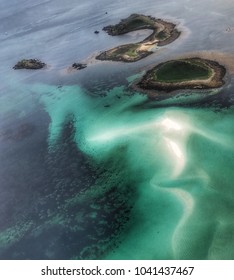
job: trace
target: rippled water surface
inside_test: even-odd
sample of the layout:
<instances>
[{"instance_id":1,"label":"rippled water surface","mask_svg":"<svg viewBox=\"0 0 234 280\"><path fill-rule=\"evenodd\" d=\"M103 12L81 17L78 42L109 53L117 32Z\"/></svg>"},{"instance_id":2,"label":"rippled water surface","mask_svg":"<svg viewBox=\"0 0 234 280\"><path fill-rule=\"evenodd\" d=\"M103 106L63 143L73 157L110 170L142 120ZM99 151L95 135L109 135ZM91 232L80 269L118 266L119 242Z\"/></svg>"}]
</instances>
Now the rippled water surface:
<instances>
[{"instance_id":1,"label":"rippled water surface","mask_svg":"<svg viewBox=\"0 0 234 280\"><path fill-rule=\"evenodd\" d=\"M205 93L184 93L176 97L160 101L148 100L147 96L134 91L129 87L148 67L171 58L200 51L217 51L227 57L232 57L234 41L233 2L228 0L182 1L141 0L114 1L100 0L96 4L92 1L30 0L0 1L0 167L0 259L234 259L234 253L234 177L233 74L229 68L225 78L226 84L223 88ZM112 37L101 31L105 25L114 24L132 13L140 13L168 20L177 24L182 33L179 39L144 59L135 63L96 62L93 58L99 52L117 45L142 40L147 33L141 32ZM19 59L37 57L48 64L48 69L36 71L24 70L15 72L12 68ZM88 61L88 67L82 70L68 73L67 69L73 62ZM99 35L94 34L95 29L100 31Z\"/></svg>"}]
</instances>

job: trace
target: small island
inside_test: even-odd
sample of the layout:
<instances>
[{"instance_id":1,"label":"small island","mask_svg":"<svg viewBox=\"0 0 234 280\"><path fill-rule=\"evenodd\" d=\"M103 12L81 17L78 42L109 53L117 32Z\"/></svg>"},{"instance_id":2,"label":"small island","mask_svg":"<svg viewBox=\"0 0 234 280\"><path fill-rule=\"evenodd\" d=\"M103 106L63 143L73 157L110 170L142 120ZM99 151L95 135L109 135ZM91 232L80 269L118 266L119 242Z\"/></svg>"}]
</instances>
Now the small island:
<instances>
[{"instance_id":1,"label":"small island","mask_svg":"<svg viewBox=\"0 0 234 280\"><path fill-rule=\"evenodd\" d=\"M156 46L163 46L168 44L172 42L178 38L181 33L176 29L176 25L172 23L164 21L161 19L156 19L152 17L138 14L131 14L128 18L121 20L121 22L115 25L110 25L103 28L108 34L113 36L125 34L129 32L145 29L149 29L152 30L152 34L142 41L138 43L134 43L130 44L122 45L109 50L103 52L96 57L96 59L101 60L107 60L129 62L134 62L139 60L153 53L151 49Z\"/></svg>"},{"instance_id":2,"label":"small island","mask_svg":"<svg viewBox=\"0 0 234 280\"><path fill-rule=\"evenodd\" d=\"M87 64L79 63L74 63L72 64L72 68L73 68L77 70L81 70L87 67Z\"/></svg>"},{"instance_id":3,"label":"small island","mask_svg":"<svg viewBox=\"0 0 234 280\"><path fill-rule=\"evenodd\" d=\"M221 87L224 83L223 79L225 75L226 71L225 67L214 61L197 57L189 58L174 60L172 60L159 64L152 69L147 72L140 81L135 86L138 90L146 92L151 93L151 96L156 96L161 94L157 92L164 92L164 94L170 92L177 90L186 89L210 89L217 88Z\"/></svg>"},{"instance_id":4,"label":"small island","mask_svg":"<svg viewBox=\"0 0 234 280\"><path fill-rule=\"evenodd\" d=\"M46 65L46 64L37 59L24 59L20 61L12 68L16 70L21 69L28 69L35 70L44 68Z\"/></svg>"}]
</instances>

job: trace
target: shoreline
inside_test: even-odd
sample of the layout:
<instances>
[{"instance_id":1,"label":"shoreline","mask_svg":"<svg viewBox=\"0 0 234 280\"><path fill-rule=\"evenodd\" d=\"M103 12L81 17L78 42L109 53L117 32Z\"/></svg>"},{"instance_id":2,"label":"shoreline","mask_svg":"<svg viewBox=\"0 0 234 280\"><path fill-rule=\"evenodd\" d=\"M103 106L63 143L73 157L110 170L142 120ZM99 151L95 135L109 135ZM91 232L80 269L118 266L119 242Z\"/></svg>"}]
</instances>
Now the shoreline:
<instances>
[{"instance_id":1,"label":"shoreline","mask_svg":"<svg viewBox=\"0 0 234 280\"><path fill-rule=\"evenodd\" d=\"M224 78L226 78L227 70L225 66L220 64L217 60L211 60L203 57L198 54L195 58L192 54L189 56L185 56L163 62L157 65L150 69L146 70L147 71L144 76L134 82L130 86L130 88L139 92L147 95L151 99L160 100L175 96L178 93L185 90L193 91L199 90L199 92L207 92L207 90L216 89L221 88L225 83ZM159 67L166 63L181 60L186 60L191 61L196 60L201 63L208 67L209 71L211 71L211 75L206 79L192 79L187 81L175 82L162 82L154 80L153 76Z\"/></svg>"}]
</instances>

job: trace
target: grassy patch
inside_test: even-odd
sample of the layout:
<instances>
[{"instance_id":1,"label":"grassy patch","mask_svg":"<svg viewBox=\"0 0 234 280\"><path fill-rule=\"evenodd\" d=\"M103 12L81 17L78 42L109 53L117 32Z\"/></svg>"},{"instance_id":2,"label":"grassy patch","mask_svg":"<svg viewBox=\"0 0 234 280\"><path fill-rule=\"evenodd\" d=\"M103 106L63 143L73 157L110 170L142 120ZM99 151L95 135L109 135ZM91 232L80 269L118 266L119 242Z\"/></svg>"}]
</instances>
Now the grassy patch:
<instances>
[{"instance_id":1,"label":"grassy patch","mask_svg":"<svg viewBox=\"0 0 234 280\"><path fill-rule=\"evenodd\" d=\"M127 55L131 57L135 57L137 56L137 52L136 51L138 47L138 45L134 44L129 44L131 45L127 45L119 47L111 53L112 58L113 57Z\"/></svg>"},{"instance_id":2,"label":"grassy patch","mask_svg":"<svg viewBox=\"0 0 234 280\"><path fill-rule=\"evenodd\" d=\"M211 76L212 72L210 68L204 64L199 62L187 60L180 60L176 61L172 61L162 64L156 71L154 75L154 79L160 82L179 82L192 80L207 79Z\"/></svg>"},{"instance_id":3,"label":"grassy patch","mask_svg":"<svg viewBox=\"0 0 234 280\"><path fill-rule=\"evenodd\" d=\"M116 27L121 29L122 28L121 32L126 32L126 33L131 31L134 30L143 28L147 26L152 26L153 29L155 26L155 22L150 17L141 15L134 14L127 18L127 19L122 21L120 24L116 25Z\"/></svg>"},{"instance_id":4,"label":"grassy patch","mask_svg":"<svg viewBox=\"0 0 234 280\"><path fill-rule=\"evenodd\" d=\"M147 22L140 18L137 18L133 20L128 22L127 29L132 30L137 29L135 28L140 28L146 25L147 23Z\"/></svg>"},{"instance_id":5,"label":"grassy patch","mask_svg":"<svg viewBox=\"0 0 234 280\"><path fill-rule=\"evenodd\" d=\"M164 31L162 31L157 34L157 39L162 40L164 40L168 37Z\"/></svg>"}]
</instances>

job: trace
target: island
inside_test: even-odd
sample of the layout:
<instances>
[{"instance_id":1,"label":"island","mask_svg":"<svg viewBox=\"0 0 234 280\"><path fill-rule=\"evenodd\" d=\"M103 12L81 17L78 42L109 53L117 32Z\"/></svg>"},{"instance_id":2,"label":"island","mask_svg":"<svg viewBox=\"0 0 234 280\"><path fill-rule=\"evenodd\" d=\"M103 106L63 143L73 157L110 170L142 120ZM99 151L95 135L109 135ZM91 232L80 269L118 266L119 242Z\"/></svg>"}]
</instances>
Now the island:
<instances>
[{"instance_id":1,"label":"island","mask_svg":"<svg viewBox=\"0 0 234 280\"><path fill-rule=\"evenodd\" d=\"M161 63L157 65L146 73L140 81L134 86L139 90L145 92L150 93L151 96L156 96L160 95L160 92L167 93L177 90L188 89L194 90L195 89L210 89L217 88L221 87L224 83L223 79L225 75L226 71L225 67L221 65L217 62L212 60L205 59L197 57L191 57L193 58L188 58L173 60Z\"/></svg>"},{"instance_id":2,"label":"island","mask_svg":"<svg viewBox=\"0 0 234 280\"><path fill-rule=\"evenodd\" d=\"M96 57L96 59L101 60L107 60L129 62L134 62L139 60L153 53L152 50L155 46L164 46L174 41L179 37L180 33L176 28L175 24L165 21L161 19L155 19L154 17L137 14L131 14L128 18L121 20L119 24L114 25L110 25L103 28L108 34L113 36L125 34L130 32L139 30L146 29L152 30L152 34L140 42L118 46L109 50L103 52Z\"/></svg>"},{"instance_id":3,"label":"island","mask_svg":"<svg viewBox=\"0 0 234 280\"><path fill-rule=\"evenodd\" d=\"M28 69L35 70L44 68L46 65L46 64L37 59L24 59L20 61L12 68L16 70L21 69Z\"/></svg>"}]
</instances>

